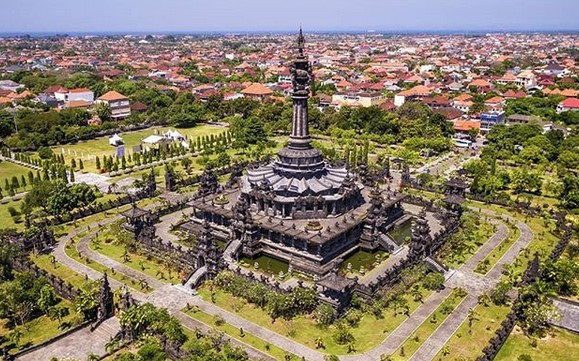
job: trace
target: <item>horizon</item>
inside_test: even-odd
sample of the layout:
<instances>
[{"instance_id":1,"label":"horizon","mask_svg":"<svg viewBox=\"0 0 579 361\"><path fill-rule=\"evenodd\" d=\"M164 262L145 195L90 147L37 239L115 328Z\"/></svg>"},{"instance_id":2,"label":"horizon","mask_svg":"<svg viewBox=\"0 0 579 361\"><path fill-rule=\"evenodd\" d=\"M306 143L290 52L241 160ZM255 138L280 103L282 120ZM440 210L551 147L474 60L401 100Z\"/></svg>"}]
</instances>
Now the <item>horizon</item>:
<instances>
[{"instance_id":1,"label":"horizon","mask_svg":"<svg viewBox=\"0 0 579 361\"><path fill-rule=\"evenodd\" d=\"M74 0L63 0L57 5L36 0L20 0L4 7L4 21L0 25L0 33L24 34L31 33L174 33L236 33L293 32L301 25L306 32L364 32L368 30L393 33L422 32L574 32L579 30L579 19L575 16L579 11L579 3L575 0L487 0L483 2L466 2L462 0L440 0L436 2L421 0L408 0L402 3L392 0L386 0L376 3L370 0L359 0L355 3L343 0L320 0L311 3L305 0L284 1L248 0L241 2L226 0L202 3L184 0L166 0L161 4L154 0L102 0L98 3L85 3L81 6Z\"/></svg>"}]
</instances>

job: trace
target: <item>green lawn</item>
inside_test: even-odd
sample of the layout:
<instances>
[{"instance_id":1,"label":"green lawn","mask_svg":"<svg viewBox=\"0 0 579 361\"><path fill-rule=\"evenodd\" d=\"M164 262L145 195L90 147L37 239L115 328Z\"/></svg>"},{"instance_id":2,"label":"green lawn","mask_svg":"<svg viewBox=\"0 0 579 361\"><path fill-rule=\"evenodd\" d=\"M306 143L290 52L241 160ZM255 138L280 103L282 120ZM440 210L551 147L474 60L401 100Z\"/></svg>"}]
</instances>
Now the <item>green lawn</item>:
<instances>
[{"instance_id":1,"label":"green lawn","mask_svg":"<svg viewBox=\"0 0 579 361\"><path fill-rule=\"evenodd\" d=\"M455 269L461 266L477 252L479 248L487 242L496 230L494 225L481 218L479 228L475 230L472 237L468 238L464 241L465 246L465 251L460 254L455 254L445 247L444 246L440 256L443 262L450 267Z\"/></svg>"},{"instance_id":2,"label":"green lawn","mask_svg":"<svg viewBox=\"0 0 579 361\"><path fill-rule=\"evenodd\" d=\"M17 326L13 329L9 329L6 324L6 320L0 320L0 336L6 336L6 341L0 344L0 348L5 346L9 347L14 344L9 341L10 333L19 330L22 332L19 342L19 348L22 349L38 344L52 338L65 331L69 327L82 323L82 317L76 314L73 304L64 300L60 300L61 304L65 306L69 309L69 315L62 319L62 328L59 324L57 319L53 320L44 315L29 321L22 326ZM14 354L17 350L13 347L9 352Z\"/></svg>"},{"instance_id":3,"label":"green lawn","mask_svg":"<svg viewBox=\"0 0 579 361\"><path fill-rule=\"evenodd\" d=\"M86 281L85 277L75 272L71 269L57 262L52 264L51 260L52 256L47 254L40 255L32 256L29 258L40 268L45 270L51 274L56 276L73 285L75 288L80 289L82 288Z\"/></svg>"},{"instance_id":4,"label":"green lawn","mask_svg":"<svg viewBox=\"0 0 579 361\"><path fill-rule=\"evenodd\" d=\"M25 217L21 216L21 222L15 223L8 210L9 207L14 207L19 213L22 200L17 200L9 201L5 200L4 203L0 203L0 229L12 228L16 228L18 230L24 230L24 218Z\"/></svg>"},{"instance_id":5,"label":"green lawn","mask_svg":"<svg viewBox=\"0 0 579 361\"><path fill-rule=\"evenodd\" d=\"M519 238L521 234L520 229L512 224L507 225L509 232L506 239L504 240L495 248L479 263L475 269L475 272L483 274L486 274L500 259L510 248Z\"/></svg>"},{"instance_id":6,"label":"green lawn","mask_svg":"<svg viewBox=\"0 0 579 361\"><path fill-rule=\"evenodd\" d=\"M464 321L442 349L433 360L448 361L461 360L475 360L478 356L482 354L482 350L493 336L495 332L500 326L501 322L505 319L510 310L510 306L497 306L491 303L489 306L477 305L474 309L474 316L470 330L469 329L468 319Z\"/></svg>"},{"instance_id":7,"label":"green lawn","mask_svg":"<svg viewBox=\"0 0 579 361\"><path fill-rule=\"evenodd\" d=\"M392 361L405 360L409 359L420 347L426 340L444 321L450 314L462 301L467 295L455 289L440 305L434 312L433 315L423 322L418 328L391 356Z\"/></svg>"},{"instance_id":8,"label":"green lawn","mask_svg":"<svg viewBox=\"0 0 579 361\"><path fill-rule=\"evenodd\" d=\"M338 345L332 336L335 332L335 327L323 328L318 326L311 316L299 316L290 321L286 321L279 319L272 323L271 317L263 310L223 291L215 288L215 304L223 309L233 312L250 321L312 348L316 347L316 339L320 338L324 346L323 352L330 354L347 354L348 349L347 345ZM368 313L363 314L358 327L349 330L355 339L354 345L357 353L362 353L374 347L384 340L388 334L401 324L407 317L400 313L394 314L392 309L385 309L382 319ZM201 297L207 301L211 301L211 292L206 284L198 290ZM421 302L415 302L411 296L405 296L408 302L410 314L419 306ZM421 289L424 300L432 293Z\"/></svg>"},{"instance_id":9,"label":"green lawn","mask_svg":"<svg viewBox=\"0 0 579 361\"><path fill-rule=\"evenodd\" d=\"M214 317L200 310L196 309L187 310L185 309L182 311L191 317L211 327L213 327L238 340L257 349L270 355L280 361L286 361L286 354L291 356L290 361L297 361L301 359L294 355L293 355L278 347L270 344L266 341L251 334L245 331L243 336L241 335L240 330L227 323L216 325Z\"/></svg>"},{"instance_id":10,"label":"green lawn","mask_svg":"<svg viewBox=\"0 0 579 361\"><path fill-rule=\"evenodd\" d=\"M152 288L144 289L140 287L139 280L133 278L115 271L114 274L109 268L102 265L94 261L89 260L85 257L80 257L75 246L71 243L68 243L65 247L65 252L68 256L85 265L99 272L104 273L106 272L108 276L122 283L135 290L146 293L154 291ZM84 236L80 234L76 237L79 239Z\"/></svg>"},{"instance_id":11,"label":"green lawn","mask_svg":"<svg viewBox=\"0 0 579 361\"><path fill-rule=\"evenodd\" d=\"M115 148L109 144L108 137L104 137L76 143L78 144L58 146L52 148L55 154L62 154L63 148L66 165L69 165L72 158L80 159L84 153L85 158L83 159L84 167L87 171L96 171L94 160L87 160L88 155L93 156L97 156L102 159L103 155L115 155ZM170 129L176 129L169 127L155 127L144 130L119 134L124 139L125 150L125 154L132 153L132 147L141 144L141 140L153 134L160 134ZM184 136L196 138L202 136L213 134L218 135L228 130L227 128L210 125L200 125L192 128L187 128L177 129Z\"/></svg>"},{"instance_id":12,"label":"green lawn","mask_svg":"<svg viewBox=\"0 0 579 361\"><path fill-rule=\"evenodd\" d=\"M537 361L560 361L575 360L579 359L579 335L574 333L559 329L553 329L548 336L542 339L538 339L536 347L531 346L531 339L522 334L517 326L503 346L495 359L497 361L504 361L517 360L520 355L527 355L531 357L530 360Z\"/></svg>"},{"instance_id":13,"label":"green lawn","mask_svg":"<svg viewBox=\"0 0 579 361\"><path fill-rule=\"evenodd\" d=\"M89 247L93 250L121 263L128 267L164 282L172 284L179 284L182 278L180 274L152 260L148 260L147 257L140 254L130 253L126 263L123 257L125 247L115 243L111 238L110 234L101 234L97 239L97 244L94 240L89 243Z\"/></svg>"},{"instance_id":14,"label":"green lawn","mask_svg":"<svg viewBox=\"0 0 579 361\"><path fill-rule=\"evenodd\" d=\"M21 177L24 176L27 186L24 188L20 188L16 189L16 192L21 192L30 189L28 174L29 171L32 171L34 175L36 175L36 171L30 169L13 163L8 161L0 161L0 186L2 190L2 195L7 197L8 193L4 183L6 179L11 183L13 175L17 177L19 184L21 183Z\"/></svg>"}]
</instances>

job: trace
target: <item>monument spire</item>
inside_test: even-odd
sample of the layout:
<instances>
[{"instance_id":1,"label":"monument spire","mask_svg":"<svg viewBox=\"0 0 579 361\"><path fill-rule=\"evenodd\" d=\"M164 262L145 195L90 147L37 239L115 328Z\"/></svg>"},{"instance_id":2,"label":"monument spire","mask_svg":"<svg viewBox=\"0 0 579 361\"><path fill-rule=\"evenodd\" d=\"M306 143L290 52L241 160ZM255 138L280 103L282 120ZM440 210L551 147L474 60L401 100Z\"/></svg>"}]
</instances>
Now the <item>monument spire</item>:
<instances>
[{"instance_id":1,"label":"monument spire","mask_svg":"<svg viewBox=\"0 0 579 361\"><path fill-rule=\"evenodd\" d=\"M312 76L312 68L304 53L305 38L304 38L301 26L297 41L298 45L298 55L291 67L291 71L293 90L292 96L293 100L292 132L290 137L289 144L291 148L311 148L311 139L309 135L308 122L308 114L307 107Z\"/></svg>"}]
</instances>

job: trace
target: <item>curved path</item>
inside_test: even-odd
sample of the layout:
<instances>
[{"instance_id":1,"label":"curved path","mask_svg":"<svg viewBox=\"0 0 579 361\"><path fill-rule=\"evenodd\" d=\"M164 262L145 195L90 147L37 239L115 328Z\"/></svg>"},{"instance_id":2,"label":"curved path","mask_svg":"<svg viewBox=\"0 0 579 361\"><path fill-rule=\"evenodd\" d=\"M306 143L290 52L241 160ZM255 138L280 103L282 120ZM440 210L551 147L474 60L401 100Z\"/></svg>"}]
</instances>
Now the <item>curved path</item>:
<instances>
[{"instance_id":1,"label":"curved path","mask_svg":"<svg viewBox=\"0 0 579 361\"><path fill-rule=\"evenodd\" d=\"M102 278L103 274L68 256L65 251L66 244L73 238L84 231L95 230L88 235L83 237L80 241L76 242L77 249L97 263L103 261L105 266L112 267L119 272L138 279L144 279L156 290L148 294L137 291L132 291L134 298L141 302L152 302L156 307L167 308L170 313L182 322L184 326L192 330L197 328L205 332L211 331L212 327L189 317L180 310L189 304L194 304L194 297L185 293L174 286L165 284L147 275L141 273L96 252L88 248L88 243L96 234L99 228L119 220L122 216L115 216L94 224L78 229L59 239L57 246L52 253L57 261L71 269L77 273L86 275L90 280L97 280ZM225 338L235 346L244 348L251 359L271 361L275 360L270 356L251 346L225 335ZM109 277L111 287L117 289L123 287L122 283Z\"/></svg>"},{"instance_id":2,"label":"curved path","mask_svg":"<svg viewBox=\"0 0 579 361\"><path fill-rule=\"evenodd\" d=\"M474 267L507 237L508 231L505 225L497 221L491 221L497 225L497 231L475 254L448 279L446 289L430 296L406 320L375 348L363 354L341 356L341 360L358 361L379 359L382 354L390 354L400 347L435 310L450 293L453 287L462 287L468 290L469 294L457 308L422 345L412 356L411 360L430 360L435 356L460 325L466 319L469 309L476 306L478 295L494 286L499 280L503 266L514 261L518 254L532 240L533 234L526 224L516 221L517 226L521 231L521 236L497 262L485 276L474 274ZM188 305L196 305L203 311L211 315L220 314L232 327L241 328L264 341L311 361L323 361L324 353L312 349L230 312L220 308L191 294L180 286L171 286L92 250L87 246L98 229L83 238L76 244L78 250L93 260L117 271L137 279L145 279L154 290L148 294L134 292L135 298L142 302L152 302L155 306L166 308L187 327L208 330L212 328L180 312ZM88 226L77 230L62 238L53 253L57 261L65 265L80 274L85 274L91 279L100 279L101 273L67 256L63 248L71 238L88 229ZM232 343L247 350L252 359L263 358L267 360L272 358L258 350L232 338ZM173 222L175 217L181 218L181 213L177 212L173 217L166 217L160 229L164 229ZM484 210L490 215L515 222L513 218ZM119 220L120 215L100 222L101 226ZM115 288L121 287L121 283L111 279L111 285Z\"/></svg>"},{"instance_id":3,"label":"curved path","mask_svg":"<svg viewBox=\"0 0 579 361\"><path fill-rule=\"evenodd\" d=\"M533 232L526 224L511 217L488 210L483 211L487 214L514 223L521 233L519 237L487 273L483 276L477 275L472 272L478 261L482 260L508 236L504 224L498 222L498 230L488 242L494 242L489 246L480 248L475 255L460 268L446 282L451 287L462 287L468 290L469 294L461 303L430 336L409 359L413 361L432 360L438 353L468 317L469 310L478 304L478 296L484 292L493 288L500 280L504 265L513 263L523 248L527 247L534 237ZM476 283L472 282L472 277L483 281ZM459 280L453 278L462 276L466 276ZM498 239L494 239L496 235L500 235Z\"/></svg>"}]
</instances>

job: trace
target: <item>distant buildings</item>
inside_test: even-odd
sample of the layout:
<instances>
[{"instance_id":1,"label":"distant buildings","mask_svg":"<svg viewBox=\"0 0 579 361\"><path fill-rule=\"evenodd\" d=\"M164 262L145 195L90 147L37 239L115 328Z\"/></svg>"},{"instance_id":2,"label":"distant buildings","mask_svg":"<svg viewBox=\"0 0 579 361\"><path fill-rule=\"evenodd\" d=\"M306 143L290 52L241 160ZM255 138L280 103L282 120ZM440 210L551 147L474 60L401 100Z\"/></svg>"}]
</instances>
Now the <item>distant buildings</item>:
<instances>
[{"instance_id":1,"label":"distant buildings","mask_svg":"<svg viewBox=\"0 0 579 361\"><path fill-rule=\"evenodd\" d=\"M579 110L579 99L577 98L567 98L558 104L556 109L557 113L560 113L568 111L575 111Z\"/></svg>"},{"instance_id":2,"label":"distant buildings","mask_svg":"<svg viewBox=\"0 0 579 361\"><path fill-rule=\"evenodd\" d=\"M131 110L129 98L115 91L110 91L100 96L102 97L97 98L96 103L102 103L108 105L111 111L111 117L116 120L123 119L127 117L131 114Z\"/></svg>"},{"instance_id":3,"label":"distant buildings","mask_svg":"<svg viewBox=\"0 0 579 361\"><path fill-rule=\"evenodd\" d=\"M243 94L243 96L255 99L262 101L268 99L274 92L270 89L259 83L252 83L251 85L241 91L241 94Z\"/></svg>"}]
</instances>

